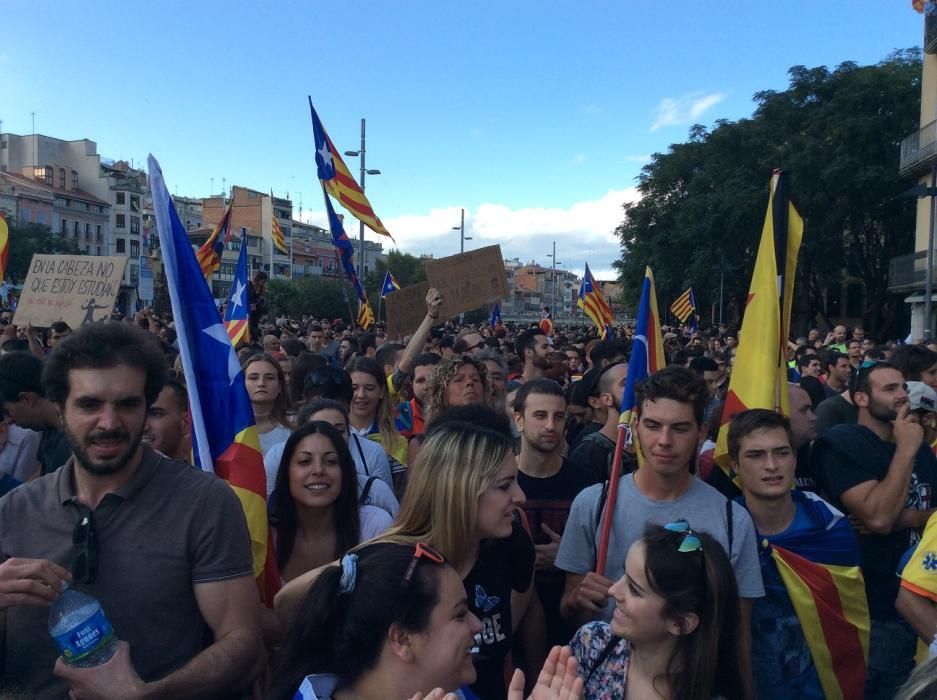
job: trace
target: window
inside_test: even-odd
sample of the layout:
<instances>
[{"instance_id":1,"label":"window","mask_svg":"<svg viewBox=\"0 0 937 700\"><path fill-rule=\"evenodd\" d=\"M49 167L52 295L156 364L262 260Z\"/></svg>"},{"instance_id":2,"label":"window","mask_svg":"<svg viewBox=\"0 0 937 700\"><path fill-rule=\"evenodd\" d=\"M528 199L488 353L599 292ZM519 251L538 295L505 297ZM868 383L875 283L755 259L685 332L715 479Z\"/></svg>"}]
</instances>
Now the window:
<instances>
[{"instance_id":1,"label":"window","mask_svg":"<svg viewBox=\"0 0 937 700\"><path fill-rule=\"evenodd\" d=\"M44 225L45 225L45 212L41 210L37 212L37 220L39 224Z\"/></svg>"},{"instance_id":2,"label":"window","mask_svg":"<svg viewBox=\"0 0 937 700\"><path fill-rule=\"evenodd\" d=\"M126 201L126 197L124 192L117 192L116 195L116 204L119 205L124 205Z\"/></svg>"},{"instance_id":3,"label":"window","mask_svg":"<svg viewBox=\"0 0 937 700\"><path fill-rule=\"evenodd\" d=\"M102 226L97 224L96 229L96 241L100 243L101 242L103 241L102 232Z\"/></svg>"},{"instance_id":4,"label":"window","mask_svg":"<svg viewBox=\"0 0 937 700\"><path fill-rule=\"evenodd\" d=\"M65 168L59 168L59 185L58 185L60 189L65 189L66 176L65 175Z\"/></svg>"},{"instance_id":5,"label":"window","mask_svg":"<svg viewBox=\"0 0 937 700\"><path fill-rule=\"evenodd\" d=\"M133 259L139 257L140 253L140 245L138 241L130 241L130 255Z\"/></svg>"},{"instance_id":6,"label":"window","mask_svg":"<svg viewBox=\"0 0 937 700\"><path fill-rule=\"evenodd\" d=\"M118 238L116 241L116 253L126 253L126 241L122 238Z\"/></svg>"},{"instance_id":7,"label":"window","mask_svg":"<svg viewBox=\"0 0 937 700\"><path fill-rule=\"evenodd\" d=\"M54 168L51 166L46 166L44 170L44 181L46 185L53 186Z\"/></svg>"},{"instance_id":8,"label":"window","mask_svg":"<svg viewBox=\"0 0 937 700\"><path fill-rule=\"evenodd\" d=\"M73 233L76 238L79 236L80 230L80 224L78 221L74 221L73 224Z\"/></svg>"},{"instance_id":9,"label":"window","mask_svg":"<svg viewBox=\"0 0 937 700\"><path fill-rule=\"evenodd\" d=\"M139 234L140 230L140 217L136 216L130 216L130 232L133 234Z\"/></svg>"},{"instance_id":10,"label":"window","mask_svg":"<svg viewBox=\"0 0 937 700\"><path fill-rule=\"evenodd\" d=\"M72 189L77 191L78 187L78 175L77 171L72 171L71 173Z\"/></svg>"},{"instance_id":11,"label":"window","mask_svg":"<svg viewBox=\"0 0 937 700\"><path fill-rule=\"evenodd\" d=\"M117 214L116 217L115 228L122 229L126 228L126 216L123 214Z\"/></svg>"},{"instance_id":12,"label":"window","mask_svg":"<svg viewBox=\"0 0 937 700\"><path fill-rule=\"evenodd\" d=\"M65 234L66 234L68 230L68 226L67 219L63 218L61 220L61 228L60 233L64 235Z\"/></svg>"},{"instance_id":13,"label":"window","mask_svg":"<svg viewBox=\"0 0 937 700\"><path fill-rule=\"evenodd\" d=\"M131 210L135 212L139 212L140 208L140 200L139 196L133 196L133 194L130 198L130 206Z\"/></svg>"},{"instance_id":14,"label":"window","mask_svg":"<svg viewBox=\"0 0 937 700\"><path fill-rule=\"evenodd\" d=\"M102 255L102 249L99 245L97 248L97 255L100 256Z\"/></svg>"},{"instance_id":15,"label":"window","mask_svg":"<svg viewBox=\"0 0 937 700\"><path fill-rule=\"evenodd\" d=\"M91 238L91 224L89 223L85 223L85 240L90 242Z\"/></svg>"}]
</instances>

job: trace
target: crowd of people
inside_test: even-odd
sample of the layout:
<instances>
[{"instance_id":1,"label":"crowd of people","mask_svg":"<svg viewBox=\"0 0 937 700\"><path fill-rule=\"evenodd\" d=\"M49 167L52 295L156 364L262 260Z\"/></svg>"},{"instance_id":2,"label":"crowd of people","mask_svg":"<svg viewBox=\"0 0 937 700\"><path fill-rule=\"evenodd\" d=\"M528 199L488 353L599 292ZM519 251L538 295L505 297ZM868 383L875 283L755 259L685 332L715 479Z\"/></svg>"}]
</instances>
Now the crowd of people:
<instances>
[{"instance_id":1,"label":"crowd of people","mask_svg":"<svg viewBox=\"0 0 937 700\"><path fill-rule=\"evenodd\" d=\"M638 383L634 439L622 453L617 489L609 491L634 327L624 324L603 340L592 327L574 324L461 324L441 318L442 295L431 288L422 324L404 340L330 319L275 317L263 303L263 279L251 282L251 339L236 348L262 451L273 556L282 586L272 609L260 603L251 541L241 502L225 481L194 468L187 392L172 316L145 310L131 318L52 329L15 328L0 314L0 626L0 696L7 698L243 698L363 700L458 697L488 700L824 698L849 698L936 697L937 661L914 668L917 643L932 644L937 634L937 580L930 590L919 571L937 573L937 551L928 551L930 517L937 509L937 345L878 342L858 328L815 329L789 343L789 416L762 408L732 413L729 387L740 337L734 327L664 328L667 366ZM859 604L870 621L852 640L833 639L827 654L819 654L776 556L788 552L863 573L829 605ZM68 586L98 599L120 640L115 656L97 667L66 664L48 633L48 608ZM603 512L612 522L604 569L596 571ZM719 429L727 429L727 462L716 458ZM858 645L846 668L840 659L848 641Z\"/></svg>"}]
</instances>

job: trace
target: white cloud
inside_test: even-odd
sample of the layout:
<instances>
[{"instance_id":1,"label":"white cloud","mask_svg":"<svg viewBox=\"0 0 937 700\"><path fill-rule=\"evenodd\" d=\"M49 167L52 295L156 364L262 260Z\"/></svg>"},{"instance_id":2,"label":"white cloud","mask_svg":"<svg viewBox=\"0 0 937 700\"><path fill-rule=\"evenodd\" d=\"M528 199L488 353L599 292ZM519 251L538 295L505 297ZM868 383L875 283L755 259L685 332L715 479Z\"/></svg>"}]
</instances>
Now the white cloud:
<instances>
[{"instance_id":1,"label":"white cloud","mask_svg":"<svg viewBox=\"0 0 937 700\"><path fill-rule=\"evenodd\" d=\"M650 129L654 131L667 126L684 125L694 123L710 109L721 102L726 98L726 93L718 92L706 94L699 92L691 92L676 98L666 98L661 101L657 108L655 120Z\"/></svg>"},{"instance_id":2,"label":"white cloud","mask_svg":"<svg viewBox=\"0 0 937 700\"><path fill-rule=\"evenodd\" d=\"M481 204L475 211L465 211L465 235L473 239L465 243L467 250L500 243L504 258L518 258L523 262L534 260L545 266L549 265L554 240L559 267L581 274L585 261L598 277L613 278L612 263L620 257L620 244L613 231L622 222L624 214L622 206L639 198L636 188L610 191L597 199L576 203L566 208L527 208L515 209L496 203ZM386 226L394 235L397 244L368 232L368 240L381 240L386 251L396 247L412 255L431 254L439 258L459 252L459 230L453 230L460 222L460 207L451 206L432 209L428 212L383 219ZM326 219L324 212L304 212L302 220L324 227ZM358 228L354 220L346 215L349 236L356 240Z\"/></svg>"}]
</instances>

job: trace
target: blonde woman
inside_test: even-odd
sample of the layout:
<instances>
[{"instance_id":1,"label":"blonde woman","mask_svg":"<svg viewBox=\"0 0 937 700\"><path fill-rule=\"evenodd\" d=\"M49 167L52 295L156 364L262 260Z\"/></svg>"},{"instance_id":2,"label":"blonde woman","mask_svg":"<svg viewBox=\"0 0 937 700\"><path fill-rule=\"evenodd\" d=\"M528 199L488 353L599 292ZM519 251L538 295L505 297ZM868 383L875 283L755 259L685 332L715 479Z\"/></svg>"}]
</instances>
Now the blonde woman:
<instances>
[{"instance_id":1,"label":"blonde woman","mask_svg":"<svg viewBox=\"0 0 937 700\"><path fill-rule=\"evenodd\" d=\"M410 468L409 483L396 524L377 540L405 544L428 543L447 559L463 581L469 612L482 620L481 640L475 665L477 677L471 688L483 700L505 699L504 663L514 640L514 632L530 601L534 566L534 548L532 540L519 521L517 510L526 501L518 482L510 430L506 416L481 406L455 408L439 416L426 434L421 452ZM293 580L277 597L277 613L289 622L318 571ZM527 655L539 667L542 650L532 650Z\"/></svg>"},{"instance_id":2,"label":"blonde woman","mask_svg":"<svg viewBox=\"0 0 937 700\"><path fill-rule=\"evenodd\" d=\"M468 355L443 360L433 368L429 381L426 420L427 425L439 414L451 407L474 405L490 405L490 389L486 364Z\"/></svg>"}]
</instances>

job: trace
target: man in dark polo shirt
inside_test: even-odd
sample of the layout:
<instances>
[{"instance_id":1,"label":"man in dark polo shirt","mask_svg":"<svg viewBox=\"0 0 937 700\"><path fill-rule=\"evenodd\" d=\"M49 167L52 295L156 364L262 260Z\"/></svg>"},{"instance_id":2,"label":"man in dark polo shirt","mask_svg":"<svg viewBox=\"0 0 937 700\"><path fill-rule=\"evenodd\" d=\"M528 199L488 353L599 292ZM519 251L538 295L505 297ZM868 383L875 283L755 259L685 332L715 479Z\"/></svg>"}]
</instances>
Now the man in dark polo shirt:
<instances>
[{"instance_id":1,"label":"man in dark polo shirt","mask_svg":"<svg viewBox=\"0 0 937 700\"><path fill-rule=\"evenodd\" d=\"M114 698L167 697L220 697L251 684L260 663L261 646L260 607L253 577L250 543L244 516L236 496L222 480L160 455L141 443L148 408L161 392L166 361L147 334L130 324L112 322L85 326L68 337L51 353L42 376L46 394L58 407L74 456L60 470L23 485L0 500L0 550L7 558L0 566L0 607L6 618L0 630L0 688L39 699L64 697L71 689L77 697ZM47 632L48 606L61 590L64 578L72 578L72 586L99 599L121 643L116 656L101 666L81 670L64 664ZM91 532L74 544L75 525L90 515Z\"/></svg>"}]
</instances>

